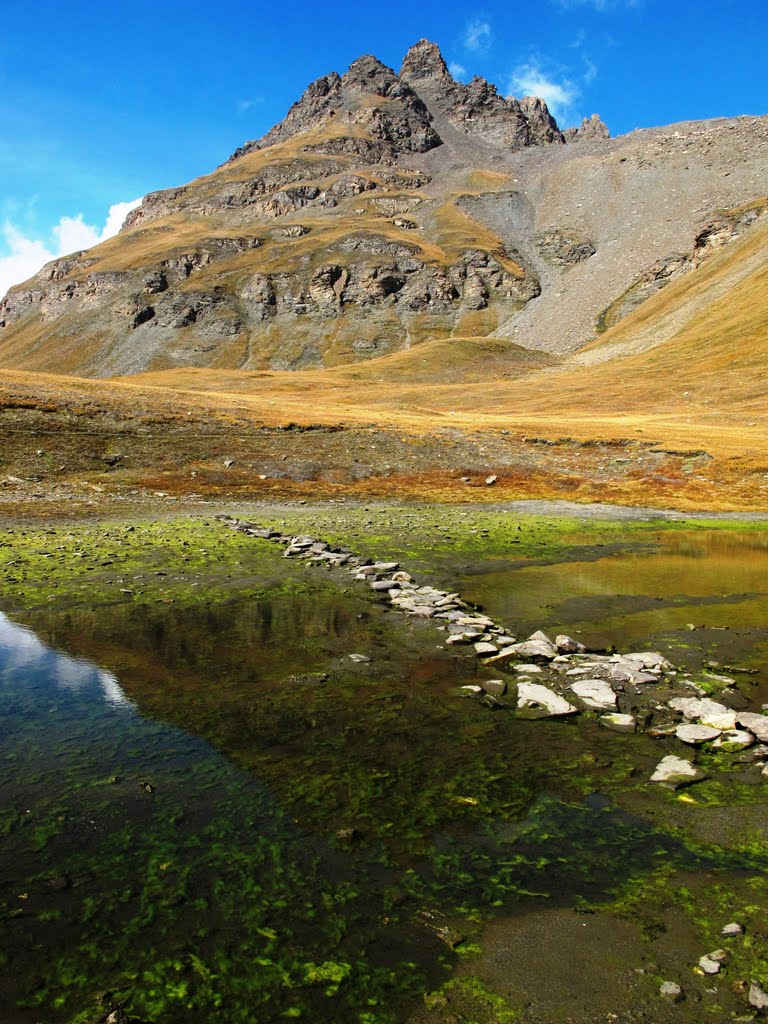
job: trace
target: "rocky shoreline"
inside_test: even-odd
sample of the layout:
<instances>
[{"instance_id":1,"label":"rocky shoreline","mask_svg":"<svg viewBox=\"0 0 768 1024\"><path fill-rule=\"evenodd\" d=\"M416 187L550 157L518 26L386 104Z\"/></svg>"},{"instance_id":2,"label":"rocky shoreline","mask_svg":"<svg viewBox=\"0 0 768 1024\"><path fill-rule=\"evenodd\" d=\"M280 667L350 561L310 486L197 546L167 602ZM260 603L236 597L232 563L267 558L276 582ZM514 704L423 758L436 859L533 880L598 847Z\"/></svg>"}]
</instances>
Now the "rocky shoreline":
<instances>
[{"instance_id":1,"label":"rocky shoreline","mask_svg":"<svg viewBox=\"0 0 768 1024\"><path fill-rule=\"evenodd\" d=\"M708 777L696 763L696 750L703 749L723 755L724 764L748 765L768 779L768 715L749 711L749 701L731 676L704 670L697 678L679 670L658 652L591 651L564 633L552 639L541 630L520 641L502 625L464 601L459 594L420 584L397 562L376 561L314 537L291 535L223 514L216 518L232 529L284 546L284 557L344 570L396 610L408 615L435 620L436 628L446 634L444 646L471 646L484 668L503 673L502 677L482 679L459 688L459 693L492 709L508 709L525 718L559 718L582 714L598 716L599 725L620 733L642 732L661 741L673 740L685 745L661 758L649 780L675 790Z\"/></svg>"}]
</instances>

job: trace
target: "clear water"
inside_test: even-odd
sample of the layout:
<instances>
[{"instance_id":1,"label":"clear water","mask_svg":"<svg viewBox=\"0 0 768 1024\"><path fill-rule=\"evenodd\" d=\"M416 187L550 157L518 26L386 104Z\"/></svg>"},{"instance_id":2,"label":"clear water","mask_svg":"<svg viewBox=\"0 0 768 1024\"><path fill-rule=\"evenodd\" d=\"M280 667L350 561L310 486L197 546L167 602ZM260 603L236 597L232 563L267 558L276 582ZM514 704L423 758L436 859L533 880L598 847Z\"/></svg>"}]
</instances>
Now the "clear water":
<instances>
[{"instance_id":1,"label":"clear water","mask_svg":"<svg viewBox=\"0 0 768 1024\"><path fill-rule=\"evenodd\" d=\"M139 1019L221 1021L308 1019L368 1023L407 1020L423 996L455 971L458 953L435 932L437 927L465 932L486 917L522 906L607 898L656 868L659 857L692 871L748 873L764 865L716 849L688 848L684 841L621 809L623 795L638 792L635 768L645 770L659 758L649 739L611 735L589 722L522 722L457 698L456 687L479 671L471 654L441 651L433 623L406 620L340 583L337 590L185 608L119 605L29 613L27 626L0 615L0 921L0 1020L98 1019L99 1007L123 1006ZM768 548L762 535L680 534L662 536L641 550L583 548L584 558L537 566L497 559L455 574L462 590L521 633L552 627L623 649L665 646L676 657L717 657L759 668L743 682L756 700L766 679L765 641L768 618ZM352 666L350 651L369 654L370 665Z\"/></svg>"}]
</instances>

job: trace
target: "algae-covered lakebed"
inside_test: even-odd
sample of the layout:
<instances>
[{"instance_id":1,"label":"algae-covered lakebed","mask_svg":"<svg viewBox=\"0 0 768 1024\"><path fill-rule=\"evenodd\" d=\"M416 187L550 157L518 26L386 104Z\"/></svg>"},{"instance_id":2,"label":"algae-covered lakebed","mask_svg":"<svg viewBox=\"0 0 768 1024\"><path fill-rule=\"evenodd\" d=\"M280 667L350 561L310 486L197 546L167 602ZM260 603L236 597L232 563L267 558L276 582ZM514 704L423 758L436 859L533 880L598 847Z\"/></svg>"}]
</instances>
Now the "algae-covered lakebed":
<instances>
[{"instance_id":1,"label":"algae-covered lakebed","mask_svg":"<svg viewBox=\"0 0 768 1024\"><path fill-rule=\"evenodd\" d=\"M471 651L447 648L434 621L411 619L393 610L342 571L294 564L270 543L227 530L213 518L197 514L170 519L17 526L0 531L0 921L0 1020L26 1022L308 1021L370 1024L522 1021L537 1024L615 1019L659 1022L750 1019L749 985L768 984L768 781L738 754L702 755L709 779L677 794L648 783L654 765L680 742L608 732L592 718L528 721L460 697L457 687L487 673ZM706 680L728 671L753 711L768 699L768 530L763 523L526 516L502 509L329 505L248 509L254 522L342 542L366 555L396 559L423 581L457 589L521 636L537 628L571 633L590 645L661 652ZM714 978L698 970L701 955L726 946L727 962ZM661 981L678 981L686 998L677 1003L659 999ZM725 940L719 930L736 919L745 933Z\"/></svg>"}]
</instances>

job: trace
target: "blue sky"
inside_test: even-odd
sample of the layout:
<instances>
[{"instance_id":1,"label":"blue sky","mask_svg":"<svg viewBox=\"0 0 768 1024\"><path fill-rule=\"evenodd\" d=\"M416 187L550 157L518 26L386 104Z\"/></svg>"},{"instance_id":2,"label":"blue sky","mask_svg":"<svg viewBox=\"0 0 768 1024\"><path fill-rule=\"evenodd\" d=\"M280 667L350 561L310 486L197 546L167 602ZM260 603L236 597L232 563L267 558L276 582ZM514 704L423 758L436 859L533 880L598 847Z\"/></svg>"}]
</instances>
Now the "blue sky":
<instances>
[{"instance_id":1,"label":"blue sky","mask_svg":"<svg viewBox=\"0 0 768 1024\"><path fill-rule=\"evenodd\" d=\"M181 184L221 163L242 141L259 136L281 118L311 80L331 70L343 71L356 56L370 52L397 69L408 46L424 36L438 43L458 78L482 74L507 94L544 94L563 127L598 111L614 134L674 121L768 111L768 77L764 71L768 37L767 0L533 0L527 4L422 0L419 4L318 5L295 0L290 6L233 0L225 4L113 0L109 3L41 0L32 7L8 0L0 8L0 294L54 255L89 245L113 232L130 202L148 191Z\"/></svg>"}]
</instances>

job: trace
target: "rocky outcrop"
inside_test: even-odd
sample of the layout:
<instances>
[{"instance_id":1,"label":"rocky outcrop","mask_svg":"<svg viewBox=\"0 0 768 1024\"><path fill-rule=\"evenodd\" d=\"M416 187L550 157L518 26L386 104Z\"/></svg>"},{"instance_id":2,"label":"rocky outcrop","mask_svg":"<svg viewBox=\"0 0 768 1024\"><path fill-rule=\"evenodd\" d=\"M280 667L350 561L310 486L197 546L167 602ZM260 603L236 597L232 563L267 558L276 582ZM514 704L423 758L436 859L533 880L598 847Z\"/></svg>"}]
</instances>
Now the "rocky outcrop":
<instances>
[{"instance_id":1,"label":"rocky outcrop","mask_svg":"<svg viewBox=\"0 0 768 1024\"><path fill-rule=\"evenodd\" d=\"M567 129L563 132L564 137L567 142L597 141L610 138L610 131L598 114L594 114L589 118L584 118L580 126Z\"/></svg>"},{"instance_id":2,"label":"rocky outcrop","mask_svg":"<svg viewBox=\"0 0 768 1024\"><path fill-rule=\"evenodd\" d=\"M563 138L543 99L527 97L520 101L502 96L494 85L477 76L468 84L456 82L451 75L437 46L426 40L422 40L408 51L401 67L400 77L410 83L436 112L465 134L480 136L484 142L514 150L528 146L564 142Z\"/></svg>"},{"instance_id":3,"label":"rocky outcrop","mask_svg":"<svg viewBox=\"0 0 768 1024\"><path fill-rule=\"evenodd\" d=\"M580 231L573 229L565 229L551 228L538 234L534 240L537 249L545 261L555 266L568 267L587 259L596 252L595 245Z\"/></svg>"}]
</instances>

